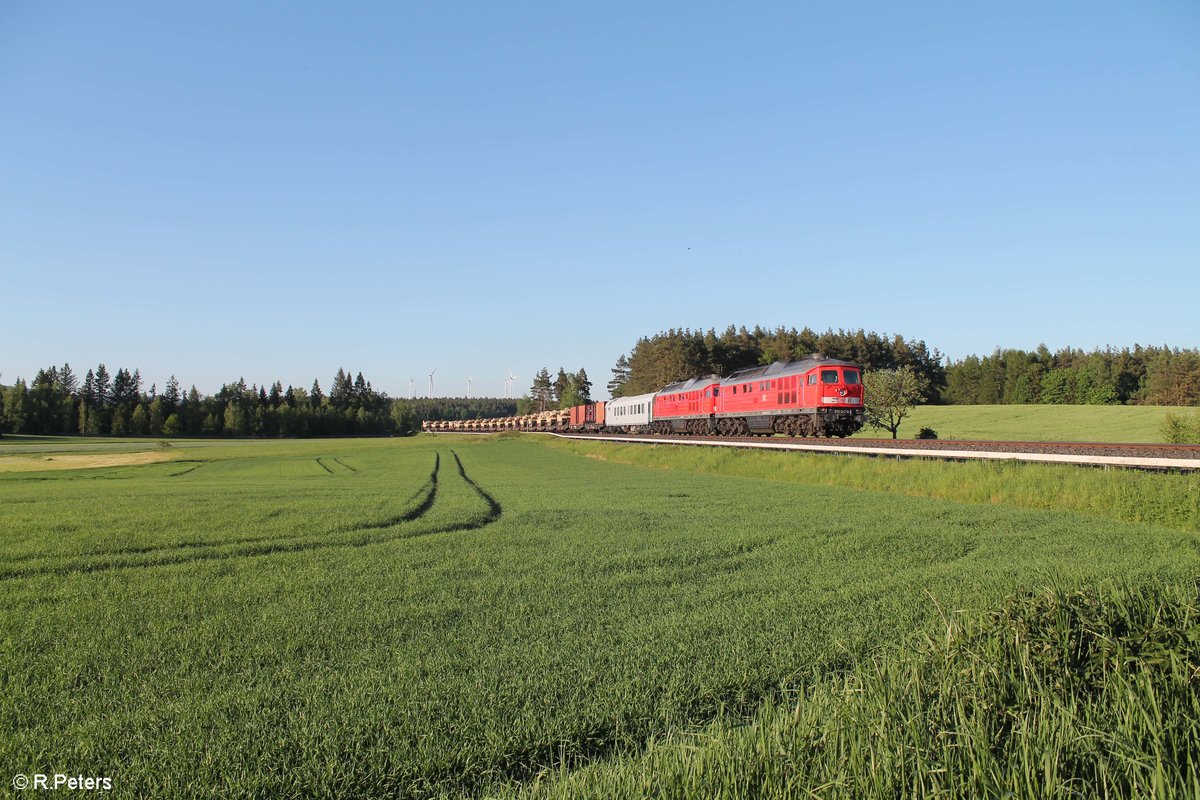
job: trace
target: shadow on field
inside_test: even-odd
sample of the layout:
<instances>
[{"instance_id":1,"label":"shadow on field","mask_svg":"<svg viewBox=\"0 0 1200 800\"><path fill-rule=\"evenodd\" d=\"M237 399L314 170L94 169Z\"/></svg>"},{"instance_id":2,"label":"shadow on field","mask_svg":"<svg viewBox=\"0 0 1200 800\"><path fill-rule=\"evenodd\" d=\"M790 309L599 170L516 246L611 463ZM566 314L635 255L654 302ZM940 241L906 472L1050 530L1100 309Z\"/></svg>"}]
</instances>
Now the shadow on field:
<instances>
[{"instance_id":1,"label":"shadow on field","mask_svg":"<svg viewBox=\"0 0 1200 800\"><path fill-rule=\"evenodd\" d=\"M488 511L461 522L413 533L403 532L380 536L363 536L341 541L286 540L279 537L250 537L213 542L188 541L165 545L125 548L54 557L33 555L8 560L8 564L42 558L73 559L94 557L99 560L25 568L0 568L0 581L15 580L42 575L62 575L171 565L202 561L220 560L339 547L360 547L408 538L478 529L497 521L503 511L501 505L467 475L457 454L453 454L460 477L487 503ZM363 531L382 530L419 519L429 512L435 504L439 488L440 454L435 453L435 463L427 481L407 502L420 501L401 514L381 520L357 524L332 534L343 536ZM157 558L132 561L123 557L159 553ZM235 550L219 550L233 545Z\"/></svg>"}]
</instances>

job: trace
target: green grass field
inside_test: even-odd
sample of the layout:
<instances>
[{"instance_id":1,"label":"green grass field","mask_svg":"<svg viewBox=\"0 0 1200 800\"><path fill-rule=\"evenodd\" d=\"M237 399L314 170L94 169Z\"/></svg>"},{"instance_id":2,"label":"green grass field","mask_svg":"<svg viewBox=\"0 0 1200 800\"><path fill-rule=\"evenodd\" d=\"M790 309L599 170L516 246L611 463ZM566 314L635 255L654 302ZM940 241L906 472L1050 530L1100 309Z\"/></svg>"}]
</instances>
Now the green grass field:
<instances>
[{"instance_id":1,"label":"green grass field","mask_svg":"<svg viewBox=\"0 0 1200 800\"><path fill-rule=\"evenodd\" d=\"M985 405L964 405L960 406L918 406L902 423L898 433L899 438L913 438L922 427L931 427L943 439L1058 441L1163 442L1161 426L1167 414L1190 410L1157 406ZM891 436L888 432L866 427L855 436L872 438Z\"/></svg>"},{"instance_id":2,"label":"green grass field","mask_svg":"<svg viewBox=\"0 0 1200 800\"><path fill-rule=\"evenodd\" d=\"M1134 786L1164 797L1196 784L1197 731L1178 720L1196 698L1192 604L1200 562L1195 477L1084 471L1028 466L993 475L1030 487L1088 473L1093 499L1075 508L988 488L978 496L939 496L936 487L978 479L957 464L891 464L897 471L817 481L820 466L851 460L802 455L790 470L760 453L713 461L667 447L641 451L523 437L420 436L414 439L172 444L168 461L61 470L29 462L0 476L0 761L14 773L62 772L113 778L114 796L747 796L881 796L936 793L972 798L1013 786L1020 797L1060 796L1096 763L1118 795ZM1054 654L1083 629L1109 631L1084 691L1058 691L1054 659L997 649L1019 622ZM939 750L948 727L1044 749L1081 726L1110 724L1125 749L1117 754L1102 735L1050 773L1005 747ZM1041 596L1094 608L1110 628L1046 612ZM1128 492L1138 492L1164 509L1140 521L1129 518ZM1042 709L1013 701L1032 687L1030 676L1045 681L1035 691L1063 702ZM1155 630L1152 621L1179 617L1184 644ZM89 455L89 443L57 442L54 456ZM1149 641L1162 664L1137 682ZM974 700L1003 714L957 713ZM0 460L37 457L36 441ZM1133 632L1142 643L1130 659L1121 647ZM1113 720L1139 708L1151 719ZM937 782L949 767L961 778Z\"/></svg>"}]
</instances>

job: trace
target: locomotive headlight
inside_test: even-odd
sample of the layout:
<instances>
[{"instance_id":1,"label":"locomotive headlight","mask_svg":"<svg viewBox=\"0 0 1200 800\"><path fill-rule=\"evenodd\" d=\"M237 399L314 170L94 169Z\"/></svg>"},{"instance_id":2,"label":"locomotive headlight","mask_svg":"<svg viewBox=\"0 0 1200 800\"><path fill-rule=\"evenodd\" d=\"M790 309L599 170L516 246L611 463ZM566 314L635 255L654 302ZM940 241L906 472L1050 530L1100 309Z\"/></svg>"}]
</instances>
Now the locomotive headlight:
<instances>
[{"instance_id":1,"label":"locomotive headlight","mask_svg":"<svg viewBox=\"0 0 1200 800\"><path fill-rule=\"evenodd\" d=\"M839 388L837 391L840 396L845 397L847 394L847 390L844 388Z\"/></svg>"}]
</instances>

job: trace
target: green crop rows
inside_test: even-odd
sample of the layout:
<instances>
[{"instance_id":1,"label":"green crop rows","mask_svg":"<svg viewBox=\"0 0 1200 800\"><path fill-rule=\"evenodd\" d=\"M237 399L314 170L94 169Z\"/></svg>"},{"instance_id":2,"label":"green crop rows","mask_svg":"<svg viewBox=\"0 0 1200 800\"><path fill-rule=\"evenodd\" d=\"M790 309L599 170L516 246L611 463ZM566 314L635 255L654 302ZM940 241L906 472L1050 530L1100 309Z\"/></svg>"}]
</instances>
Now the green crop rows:
<instances>
[{"instance_id":1,"label":"green crop rows","mask_svg":"<svg viewBox=\"0 0 1200 800\"><path fill-rule=\"evenodd\" d=\"M0 759L13 773L64 772L113 778L113 796L452 796L480 794L738 796L752 790L777 796L889 796L1014 786L1018 796L1050 796L1073 778L1052 773L1041 779L1016 757L955 761L918 749L929 724L913 725L901 688L923 680L945 726L962 699L946 676L979 672L977 697L1000 702L1012 692L990 678L986 636L952 651L919 645L952 620L985 619L1050 587L1066 598L1081 590L1139 592L1154 584L1179 608L1200 569L1200 546L1189 517L1130 523L1111 513L908 496L883 486L818 485L801 477L752 474L656 457L652 464L625 464L529 437L419 437L414 440L345 440L193 446L175 442L170 461L100 469L0 472ZM898 710L862 735L847 721L844 754L820 721L852 718L842 702L849 681L881 687L863 707ZM904 777L901 766L862 754L868 740L894 754L912 751L911 770L981 769L958 783L861 782L874 767ZM1189 762L1146 753L1167 791L1185 786ZM1146 684L1185 704L1197 696L1184 659L1172 684ZM1161 475L1158 502L1186 502L1196 483ZM1165 718L1154 730L1173 746L1195 745L1195 731ZM819 740L831 746L800 761L795 755ZM1175 658L1179 639L1166 636L1162 658ZM1113 786L1143 785L1130 778L1113 768ZM797 697L820 715L800 714Z\"/></svg>"}]
</instances>

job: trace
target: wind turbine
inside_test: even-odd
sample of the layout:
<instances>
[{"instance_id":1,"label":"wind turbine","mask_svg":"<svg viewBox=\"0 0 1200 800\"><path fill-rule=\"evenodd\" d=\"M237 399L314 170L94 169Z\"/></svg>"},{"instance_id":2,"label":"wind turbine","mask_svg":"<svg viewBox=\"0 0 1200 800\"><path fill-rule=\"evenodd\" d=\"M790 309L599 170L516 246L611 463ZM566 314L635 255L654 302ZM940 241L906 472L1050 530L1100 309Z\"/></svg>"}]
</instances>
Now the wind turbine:
<instances>
[{"instance_id":1,"label":"wind turbine","mask_svg":"<svg viewBox=\"0 0 1200 800\"><path fill-rule=\"evenodd\" d=\"M514 382L516 377L510 369L506 380L506 399L512 399L513 395Z\"/></svg>"},{"instance_id":2,"label":"wind turbine","mask_svg":"<svg viewBox=\"0 0 1200 800\"><path fill-rule=\"evenodd\" d=\"M430 399L432 398L433 388L433 377L436 372L436 368L428 373L429 380L428 397Z\"/></svg>"},{"instance_id":3,"label":"wind turbine","mask_svg":"<svg viewBox=\"0 0 1200 800\"><path fill-rule=\"evenodd\" d=\"M415 398L414 385L414 378L410 373L410 400Z\"/></svg>"},{"instance_id":4,"label":"wind turbine","mask_svg":"<svg viewBox=\"0 0 1200 800\"><path fill-rule=\"evenodd\" d=\"M468 400L471 398L472 377L469 374L467 377L467 392L466 396Z\"/></svg>"}]
</instances>

